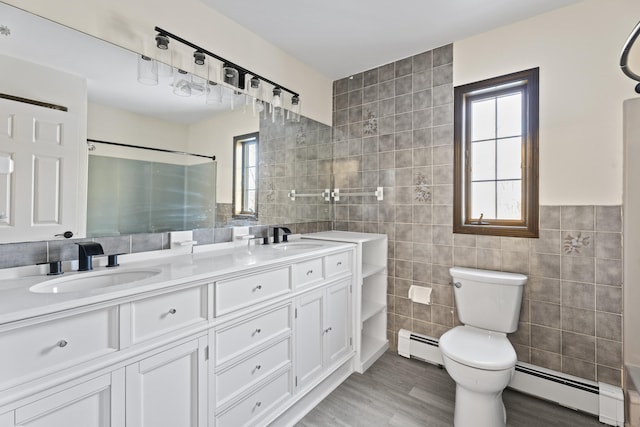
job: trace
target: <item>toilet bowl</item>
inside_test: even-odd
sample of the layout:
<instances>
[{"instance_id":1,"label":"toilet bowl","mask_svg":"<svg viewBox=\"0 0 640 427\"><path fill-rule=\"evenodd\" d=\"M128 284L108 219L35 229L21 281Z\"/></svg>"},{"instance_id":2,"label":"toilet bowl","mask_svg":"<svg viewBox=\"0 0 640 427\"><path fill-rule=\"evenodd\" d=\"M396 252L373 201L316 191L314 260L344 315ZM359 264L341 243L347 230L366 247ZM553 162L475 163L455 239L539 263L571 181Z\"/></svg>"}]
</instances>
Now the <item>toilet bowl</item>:
<instances>
[{"instance_id":1,"label":"toilet bowl","mask_svg":"<svg viewBox=\"0 0 640 427\"><path fill-rule=\"evenodd\" d=\"M454 426L459 427L504 427L506 423L506 412L502 399L502 393L514 374L517 357L515 351L505 334L517 331L523 288L528 278L521 274L454 267L449 270L453 280L455 298L458 316L463 326L458 326L444 333L439 340L439 346L443 359L444 366L451 377L456 383L456 392L454 416Z\"/></svg>"},{"instance_id":2,"label":"toilet bowl","mask_svg":"<svg viewBox=\"0 0 640 427\"><path fill-rule=\"evenodd\" d=\"M517 359L515 351L507 339L506 334L478 329L470 326L459 326L442 335L439 345L443 358L444 366L451 377L456 383L456 392L454 418L454 426L459 427L502 427L506 425L506 413L502 399L502 393L512 377Z\"/></svg>"}]
</instances>

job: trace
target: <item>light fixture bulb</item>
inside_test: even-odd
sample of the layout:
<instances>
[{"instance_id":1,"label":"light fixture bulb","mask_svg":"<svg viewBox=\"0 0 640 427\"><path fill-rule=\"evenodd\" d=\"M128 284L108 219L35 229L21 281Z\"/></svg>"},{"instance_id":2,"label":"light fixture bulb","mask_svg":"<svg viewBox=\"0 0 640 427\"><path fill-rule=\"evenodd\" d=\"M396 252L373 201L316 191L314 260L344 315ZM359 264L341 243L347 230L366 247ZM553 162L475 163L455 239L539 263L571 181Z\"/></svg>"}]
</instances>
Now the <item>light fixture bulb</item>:
<instances>
[{"instance_id":1,"label":"light fixture bulb","mask_svg":"<svg viewBox=\"0 0 640 427\"><path fill-rule=\"evenodd\" d=\"M169 38L165 35L161 34L157 34L155 38L156 42L157 48L163 50L167 50L168 48L169 42Z\"/></svg>"},{"instance_id":2,"label":"light fixture bulb","mask_svg":"<svg viewBox=\"0 0 640 427\"><path fill-rule=\"evenodd\" d=\"M205 57L206 58L204 53L199 51L195 51L193 55L195 64L200 65L204 65L205 61Z\"/></svg>"},{"instance_id":3,"label":"light fixture bulb","mask_svg":"<svg viewBox=\"0 0 640 427\"><path fill-rule=\"evenodd\" d=\"M276 108L282 107L281 106L281 99L280 94L281 96L281 90L278 86L273 89L273 96L271 101L271 105Z\"/></svg>"}]
</instances>

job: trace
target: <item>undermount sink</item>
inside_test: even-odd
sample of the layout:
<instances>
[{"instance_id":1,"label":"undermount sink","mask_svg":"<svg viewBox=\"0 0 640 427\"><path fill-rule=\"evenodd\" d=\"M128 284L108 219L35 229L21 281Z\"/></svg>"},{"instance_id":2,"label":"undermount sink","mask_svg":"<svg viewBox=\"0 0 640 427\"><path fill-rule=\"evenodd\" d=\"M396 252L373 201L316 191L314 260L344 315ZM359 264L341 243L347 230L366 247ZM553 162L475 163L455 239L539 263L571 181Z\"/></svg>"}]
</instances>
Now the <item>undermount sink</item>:
<instances>
[{"instance_id":1,"label":"undermount sink","mask_svg":"<svg viewBox=\"0 0 640 427\"><path fill-rule=\"evenodd\" d=\"M150 278L159 274L161 270L128 270L126 271L103 271L82 273L78 273L71 276L65 276L52 279L39 283L30 287L30 291L36 293L62 293L86 291L91 290L121 285L128 284Z\"/></svg>"},{"instance_id":2,"label":"undermount sink","mask_svg":"<svg viewBox=\"0 0 640 427\"><path fill-rule=\"evenodd\" d=\"M297 250L316 249L324 246L321 244L305 242L282 242L284 243L274 244L272 247L277 250L285 250L283 251L292 250Z\"/></svg>"}]
</instances>

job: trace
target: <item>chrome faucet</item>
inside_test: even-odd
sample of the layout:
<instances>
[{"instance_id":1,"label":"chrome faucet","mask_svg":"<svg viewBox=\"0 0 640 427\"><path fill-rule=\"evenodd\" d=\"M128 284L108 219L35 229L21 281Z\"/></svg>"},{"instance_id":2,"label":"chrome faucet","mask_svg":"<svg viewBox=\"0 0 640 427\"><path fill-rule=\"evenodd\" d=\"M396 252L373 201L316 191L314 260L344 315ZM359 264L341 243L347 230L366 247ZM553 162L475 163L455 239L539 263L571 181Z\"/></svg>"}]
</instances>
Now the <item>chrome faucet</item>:
<instances>
[{"instance_id":1,"label":"chrome faucet","mask_svg":"<svg viewBox=\"0 0 640 427\"><path fill-rule=\"evenodd\" d=\"M278 229L283 231L282 239L282 242L287 242L288 240L287 236L292 233L290 229L286 227L273 227L273 243L280 243L280 237Z\"/></svg>"},{"instance_id":2,"label":"chrome faucet","mask_svg":"<svg viewBox=\"0 0 640 427\"><path fill-rule=\"evenodd\" d=\"M79 253L78 259L79 265L78 271L89 271L93 269L92 264L93 256L98 255L103 255L104 253L102 246L96 242L77 242Z\"/></svg>"}]
</instances>

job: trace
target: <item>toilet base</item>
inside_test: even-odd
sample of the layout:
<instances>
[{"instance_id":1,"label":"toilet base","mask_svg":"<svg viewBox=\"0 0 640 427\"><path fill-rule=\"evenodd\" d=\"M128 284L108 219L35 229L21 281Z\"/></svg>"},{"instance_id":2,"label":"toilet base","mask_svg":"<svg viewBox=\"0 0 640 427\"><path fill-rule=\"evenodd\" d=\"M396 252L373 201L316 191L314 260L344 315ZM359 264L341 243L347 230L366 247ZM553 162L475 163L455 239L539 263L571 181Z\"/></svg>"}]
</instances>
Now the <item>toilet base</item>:
<instances>
[{"instance_id":1,"label":"toilet base","mask_svg":"<svg viewBox=\"0 0 640 427\"><path fill-rule=\"evenodd\" d=\"M456 389L454 416L454 427L506 427L506 410L502 398L502 390L496 393L480 393L468 390L457 384Z\"/></svg>"}]
</instances>

